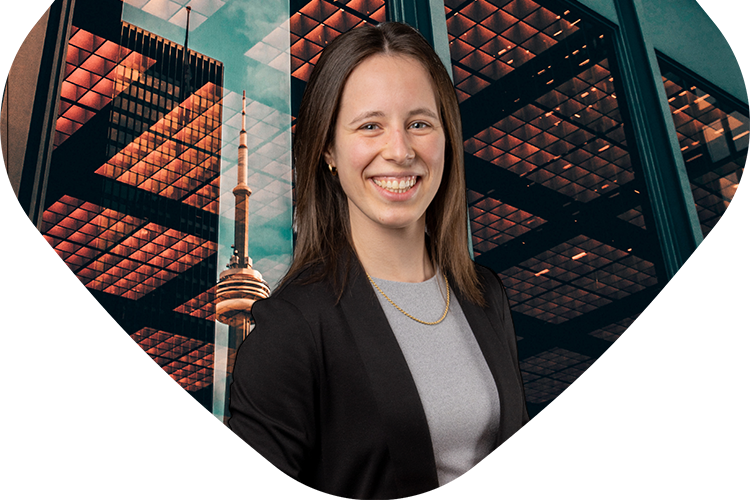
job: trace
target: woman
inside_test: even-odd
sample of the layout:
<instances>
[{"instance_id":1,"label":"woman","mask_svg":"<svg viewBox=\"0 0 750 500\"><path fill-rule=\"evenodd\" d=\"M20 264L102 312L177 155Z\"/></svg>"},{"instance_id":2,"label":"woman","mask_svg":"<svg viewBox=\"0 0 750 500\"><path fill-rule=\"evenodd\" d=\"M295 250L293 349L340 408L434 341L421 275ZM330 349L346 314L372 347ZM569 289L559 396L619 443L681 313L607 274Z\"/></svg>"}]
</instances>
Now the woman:
<instances>
[{"instance_id":1,"label":"woman","mask_svg":"<svg viewBox=\"0 0 750 500\"><path fill-rule=\"evenodd\" d=\"M340 36L324 50L309 81L300 107L294 152L297 181L297 241L292 268L272 297L254 304L255 328L238 351L230 400L230 428L283 472L314 488L347 498L390 498L414 495L437 487L464 473L528 421L516 351L516 342L506 295L495 273L474 264L468 255L462 142L458 106L450 78L433 49L414 29L400 23L361 27Z\"/></svg>"}]
</instances>

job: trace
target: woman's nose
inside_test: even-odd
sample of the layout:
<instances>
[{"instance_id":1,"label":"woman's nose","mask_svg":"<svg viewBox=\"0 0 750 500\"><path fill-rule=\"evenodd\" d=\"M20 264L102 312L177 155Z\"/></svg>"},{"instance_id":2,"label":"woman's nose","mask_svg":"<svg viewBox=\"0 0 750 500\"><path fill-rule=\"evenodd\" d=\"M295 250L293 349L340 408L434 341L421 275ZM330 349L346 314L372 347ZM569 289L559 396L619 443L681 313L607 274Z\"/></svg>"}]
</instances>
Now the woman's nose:
<instances>
[{"instance_id":1,"label":"woman's nose","mask_svg":"<svg viewBox=\"0 0 750 500\"><path fill-rule=\"evenodd\" d=\"M416 157L410 142L409 138L406 132L399 129L395 129L388 135L386 144L384 146L382 156L387 160L400 164L407 164Z\"/></svg>"}]
</instances>

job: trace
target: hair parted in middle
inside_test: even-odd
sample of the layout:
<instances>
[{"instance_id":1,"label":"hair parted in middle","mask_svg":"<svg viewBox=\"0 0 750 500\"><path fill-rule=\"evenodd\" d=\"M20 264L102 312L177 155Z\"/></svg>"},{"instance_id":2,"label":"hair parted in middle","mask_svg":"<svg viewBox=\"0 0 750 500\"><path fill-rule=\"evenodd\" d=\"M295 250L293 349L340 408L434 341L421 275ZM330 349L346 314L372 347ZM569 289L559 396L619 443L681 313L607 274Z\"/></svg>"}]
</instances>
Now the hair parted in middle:
<instances>
[{"instance_id":1,"label":"hair parted in middle","mask_svg":"<svg viewBox=\"0 0 750 500\"><path fill-rule=\"evenodd\" d=\"M461 122L458 104L452 82L440 59L426 40L413 27L400 23L384 23L377 26L365 25L340 35L323 50L307 84L301 103L296 126L293 153L296 182L296 215L297 240L292 265L283 282L312 265L318 270L309 280L316 281L332 277L340 297L346 282L335 282L339 274L340 256L353 259L356 255L351 237L348 201L337 177L332 175L323 157L333 144L341 97L346 83L353 70L366 59L375 55L390 55L414 59L425 68L431 79L445 136L445 164L439 189L426 212L426 231L429 236L427 249L434 266L446 272L453 284L472 302L484 306L476 272L468 252L466 203Z\"/></svg>"}]
</instances>

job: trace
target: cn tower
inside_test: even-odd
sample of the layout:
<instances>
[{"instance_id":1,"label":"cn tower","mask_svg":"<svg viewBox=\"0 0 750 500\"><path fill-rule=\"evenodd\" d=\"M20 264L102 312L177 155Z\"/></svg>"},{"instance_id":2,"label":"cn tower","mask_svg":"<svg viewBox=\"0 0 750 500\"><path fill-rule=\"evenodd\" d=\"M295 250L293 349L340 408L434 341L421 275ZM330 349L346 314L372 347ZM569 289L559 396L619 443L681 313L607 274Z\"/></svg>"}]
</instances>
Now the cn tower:
<instances>
[{"instance_id":1,"label":"cn tower","mask_svg":"<svg viewBox=\"0 0 750 500\"><path fill-rule=\"evenodd\" d=\"M270 295L270 289L260 273L252 267L252 260L248 254L249 197L252 193L246 182L248 157L245 106L246 101L245 92L243 90L242 107L242 120L238 153L238 184L233 190L235 198L235 224L233 252L226 270L221 273L216 292L216 318L222 323L238 328L241 336L238 340L243 340L249 332L251 309L255 301L266 298Z\"/></svg>"}]
</instances>

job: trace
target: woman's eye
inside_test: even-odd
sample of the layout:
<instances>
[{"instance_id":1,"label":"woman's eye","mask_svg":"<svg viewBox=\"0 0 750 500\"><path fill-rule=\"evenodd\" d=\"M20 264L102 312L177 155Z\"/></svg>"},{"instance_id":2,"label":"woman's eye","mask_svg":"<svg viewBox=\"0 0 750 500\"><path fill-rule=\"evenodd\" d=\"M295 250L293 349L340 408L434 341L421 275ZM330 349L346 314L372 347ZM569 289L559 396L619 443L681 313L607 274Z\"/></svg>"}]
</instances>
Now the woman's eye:
<instances>
[{"instance_id":1,"label":"woman's eye","mask_svg":"<svg viewBox=\"0 0 750 500\"><path fill-rule=\"evenodd\" d=\"M411 128L420 129L428 128L429 126L429 124L425 122L416 122L411 125Z\"/></svg>"},{"instance_id":2,"label":"woman's eye","mask_svg":"<svg viewBox=\"0 0 750 500\"><path fill-rule=\"evenodd\" d=\"M377 125L375 124L369 123L371 124L366 124L361 127L362 130L372 131L377 129Z\"/></svg>"}]
</instances>

